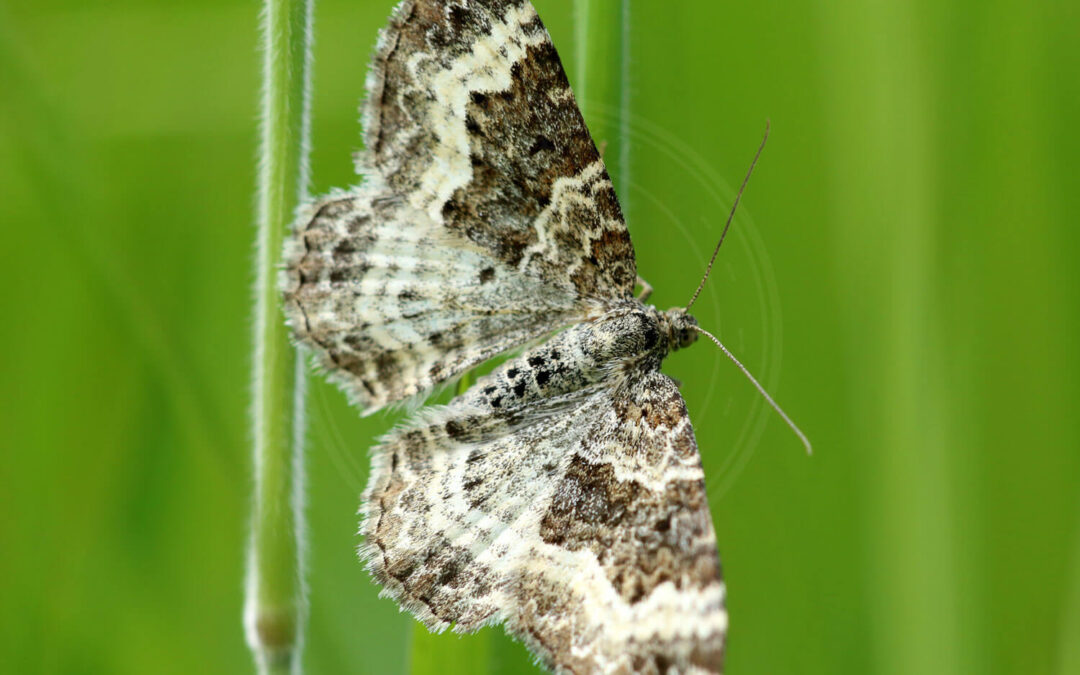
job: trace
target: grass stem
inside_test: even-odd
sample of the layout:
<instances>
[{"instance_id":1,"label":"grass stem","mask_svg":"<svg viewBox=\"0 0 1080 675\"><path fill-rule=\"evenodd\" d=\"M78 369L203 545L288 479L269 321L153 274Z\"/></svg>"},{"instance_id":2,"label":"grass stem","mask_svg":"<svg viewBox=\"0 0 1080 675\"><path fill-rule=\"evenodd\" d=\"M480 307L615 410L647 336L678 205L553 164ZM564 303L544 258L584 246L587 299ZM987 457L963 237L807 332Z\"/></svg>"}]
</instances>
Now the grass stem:
<instances>
[{"instance_id":1,"label":"grass stem","mask_svg":"<svg viewBox=\"0 0 1080 675\"><path fill-rule=\"evenodd\" d=\"M306 602L303 574L303 461L305 365L291 344L280 311L276 277L284 237L298 203L306 197L309 112L311 27L313 0L265 0L262 21L264 60L258 188L257 281L255 291L255 360L253 366L253 437L255 484L244 617L246 634L260 674L300 673Z\"/></svg>"},{"instance_id":2,"label":"grass stem","mask_svg":"<svg viewBox=\"0 0 1080 675\"><path fill-rule=\"evenodd\" d=\"M630 20L631 0L574 0L575 67L570 72L574 75L572 83L576 98L595 142L602 150L604 161L613 180L623 211L627 212L630 168L631 62L631 27Z\"/></svg>"}]
</instances>

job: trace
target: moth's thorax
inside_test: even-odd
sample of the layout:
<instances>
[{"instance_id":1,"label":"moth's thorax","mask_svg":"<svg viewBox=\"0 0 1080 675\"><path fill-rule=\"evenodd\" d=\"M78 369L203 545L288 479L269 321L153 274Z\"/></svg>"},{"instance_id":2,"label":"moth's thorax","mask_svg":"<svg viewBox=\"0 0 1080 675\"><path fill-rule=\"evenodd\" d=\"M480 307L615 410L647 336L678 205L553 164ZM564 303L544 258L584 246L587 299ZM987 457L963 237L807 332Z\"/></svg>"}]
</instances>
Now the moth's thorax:
<instances>
[{"instance_id":1,"label":"moth's thorax","mask_svg":"<svg viewBox=\"0 0 1080 675\"><path fill-rule=\"evenodd\" d=\"M469 402L484 408L504 409L525 406L532 402L579 390L609 378L655 371L670 352L689 345L696 339L695 319L679 308L661 312L654 307L635 302L619 306L592 320L580 323L523 353L521 357L503 365L477 382L467 395Z\"/></svg>"},{"instance_id":2,"label":"moth's thorax","mask_svg":"<svg viewBox=\"0 0 1080 675\"><path fill-rule=\"evenodd\" d=\"M645 360L652 362L661 361L671 352L688 346L697 340L697 333L693 327L697 325L697 320L679 307L660 312L656 307L636 304L612 312L600 318L593 324L596 343L595 353L602 360L638 361Z\"/></svg>"}]
</instances>

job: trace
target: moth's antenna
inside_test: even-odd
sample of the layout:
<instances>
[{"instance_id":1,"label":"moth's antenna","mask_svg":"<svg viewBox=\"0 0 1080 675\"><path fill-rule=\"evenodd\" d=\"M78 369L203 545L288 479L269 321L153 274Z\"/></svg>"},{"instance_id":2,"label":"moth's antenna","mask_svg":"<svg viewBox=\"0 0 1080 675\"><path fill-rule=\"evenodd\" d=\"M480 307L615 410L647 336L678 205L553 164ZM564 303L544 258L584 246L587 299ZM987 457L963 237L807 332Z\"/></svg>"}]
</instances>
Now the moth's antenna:
<instances>
[{"instance_id":1,"label":"moth's antenna","mask_svg":"<svg viewBox=\"0 0 1080 675\"><path fill-rule=\"evenodd\" d=\"M710 274L719 251L732 222L734 214L756 164L764 148L769 135L770 123L766 119L766 128L763 138L733 203L723 231L710 259L703 277L700 283L686 307L686 311L693 305L702 291Z\"/></svg>"},{"instance_id":2,"label":"moth's antenna","mask_svg":"<svg viewBox=\"0 0 1080 675\"><path fill-rule=\"evenodd\" d=\"M758 391L787 424L799 438L805 446L807 453L812 455L812 447L808 438L780 407L740 361L712 334L698 326L694 325L691 327L711 339L754 385Z\"/></svg>"}]
</instances>

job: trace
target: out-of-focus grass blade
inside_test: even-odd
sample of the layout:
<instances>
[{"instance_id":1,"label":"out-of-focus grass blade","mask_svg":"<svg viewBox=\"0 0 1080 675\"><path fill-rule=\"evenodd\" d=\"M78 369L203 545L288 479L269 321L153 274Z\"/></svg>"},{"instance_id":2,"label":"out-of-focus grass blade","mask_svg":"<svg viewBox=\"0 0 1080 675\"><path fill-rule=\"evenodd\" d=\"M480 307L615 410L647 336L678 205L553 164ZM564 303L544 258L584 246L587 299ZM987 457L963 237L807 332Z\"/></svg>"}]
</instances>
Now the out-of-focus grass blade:
<instances>
[{"instance_id":1,"label":"out-of-focus grass blade","mask_svg":"<svg viewBox=\"0 0 1080 675\"><path fill-rule=\"evenodd\" d=\"M92 188L85 149L77 140L70 120L50 101L51 92L36 79L20 58L18 41L12 39L7 18L0 15L0 80L17 94L4 101L0 111L12 121L11 128L19 131L0 141L0 148L10 142L11 154L6 158L20 183L26 182L18 196L32 204L31 217L56 233L49 241L55 241L75 263L77 273L90 282L109 318L122 324L115 334L126 343L122 347L131 350L155 370L154 377L163 381L182 424L202 446L234 436L216 413L206 386L184 364L186 357L160 328L163 324L157 309L130 275L125 258L100 237L103 222L114 216ZM8 170L0 164L0 178Z\"/></svg>"},{"instance_id":2,"label":"out-of-focus grass blade","mask_svg":"<svg viewBox=\"0 0 1080 675\"><path fill-rule=\"evenodd\" d=\"M616 190L625 211L627 196L626 186L629 170L629 134L625 124L629 115L630 97L629 77L630 57L630 0L574 0L574 48L572 52L575 62L567 67L574 93L594 140L602 152L605 163L615 183ZM594 109L616 111L614 115L594 115ZM571 53L564 49L561 53Z\"/></svg>"},{"instance_id":3,"label":"out-of-focus grass blade","mask_svg":"<svg viewBox=\"0 0 1080 675\"><path fill-rule=\"evenodd\" d=\"M489 639L492 629L486 629L474 635L460 635L449 631L439 634L431 633L421 623L415 622L413 630L410 663L410 672L414 675L459 675L494 672L491 666L492 653L491 644Z\"/></svg>"},{"instance_id":4,"label":"out-of-focus grass blade","mask_svg":"<svg viewBox=\"0 0 1080 675\"><path fill-rule=\"evenodd\" d=\"M1075 563L1080 562L1080 527L1074 534L1073 558L1074 564L1070 586L1063 602L1064 608L1060 636L1061 653L1059 675L1080 675L1080 640L1076 639L1080 632L1080 567Z\"/></svg>"}]
</instances>

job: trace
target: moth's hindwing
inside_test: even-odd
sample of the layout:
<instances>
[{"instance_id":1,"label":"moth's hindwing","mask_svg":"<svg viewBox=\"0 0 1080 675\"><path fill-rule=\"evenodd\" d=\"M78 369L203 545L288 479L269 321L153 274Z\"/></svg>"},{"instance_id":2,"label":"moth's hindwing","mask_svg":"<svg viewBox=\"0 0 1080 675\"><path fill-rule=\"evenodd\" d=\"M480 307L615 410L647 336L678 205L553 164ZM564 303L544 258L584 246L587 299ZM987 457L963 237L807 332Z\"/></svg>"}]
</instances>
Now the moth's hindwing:
<instances>
[{"instance_id":1,"label":"moth's hindwing","mask_svg":"<svg viewBox=\"0 0 1080 675\"><path fill-rule=\"evenodd\" d=\"M605 337L595 324L582 324L500 367L447 407L427 410L414 422L390 434L376 450L373 473L365 499L364 552L375 579L431 628L470 632L487 623L502 622L550 667L561 672L689 673L720 672L727 621L719 563L698 451L683 401L673 381L655 370L635 371L622 380L592 367L587 347Z\"/></svg>"}]
</instances>

